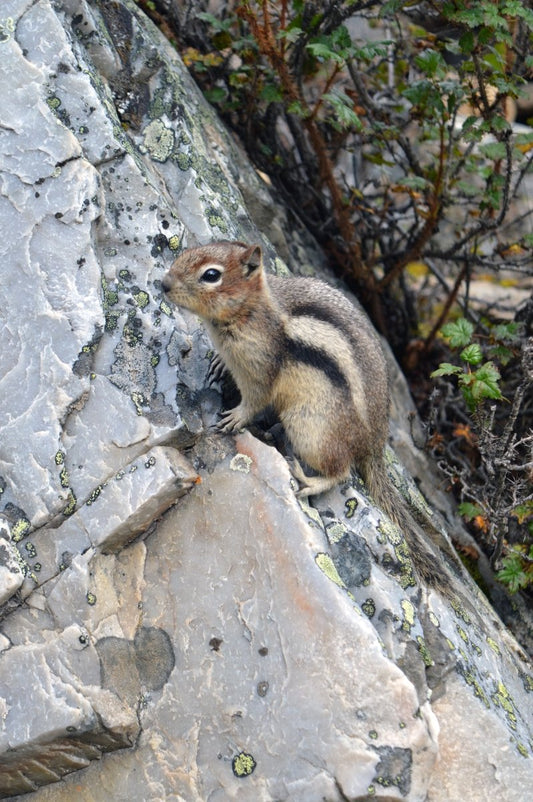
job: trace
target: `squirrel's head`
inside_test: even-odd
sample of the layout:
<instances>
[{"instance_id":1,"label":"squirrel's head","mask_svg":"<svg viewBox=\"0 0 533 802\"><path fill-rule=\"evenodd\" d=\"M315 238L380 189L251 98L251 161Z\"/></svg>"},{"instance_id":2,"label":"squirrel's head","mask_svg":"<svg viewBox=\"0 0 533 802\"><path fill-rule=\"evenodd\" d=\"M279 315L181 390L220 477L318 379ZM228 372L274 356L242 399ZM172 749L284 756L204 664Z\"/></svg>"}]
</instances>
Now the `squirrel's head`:
<instances>
[{"instance_id":1,"label":"squirrel's head","mask_svg":"<svg viewBox=\"0 0 533 802\"><path fill-rule=\"evenodd\" d=\"M214 322L229 322L233 316L250 306L260 293L264 285L261 247L257 245L247 245L241 242L220 241L204 246L188 249L179 255L162 281L162 287L170 301L194 312L207 320Z\"/></svg>"}]
</instances>

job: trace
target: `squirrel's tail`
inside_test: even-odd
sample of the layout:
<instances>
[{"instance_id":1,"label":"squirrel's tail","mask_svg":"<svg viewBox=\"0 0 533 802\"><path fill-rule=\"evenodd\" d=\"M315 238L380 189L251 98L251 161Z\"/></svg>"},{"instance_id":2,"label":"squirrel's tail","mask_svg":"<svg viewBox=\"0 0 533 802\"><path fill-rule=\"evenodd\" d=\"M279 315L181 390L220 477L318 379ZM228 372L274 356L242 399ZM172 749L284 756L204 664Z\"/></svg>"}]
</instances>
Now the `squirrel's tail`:
<instances>
[{"instance_id":1,"label":"squirrel's tail","mask_svg":"<svg viewBox=\"0 0 533 802\"><path fill-rule=\"evenodd\" d=\"M373 455L358 466L368 491L374 501L400 529L408 545L411 559L420 578L428 585L440 587L446 586L448 582L439 567L440 562L437 557L437 553L444 551L447 557L452 557L452 562L458 567L459 562L453 548L438 528L428 520L423 526L415 520L402 496L388 476L384 456Z\"/></svg>"}]
</instances>

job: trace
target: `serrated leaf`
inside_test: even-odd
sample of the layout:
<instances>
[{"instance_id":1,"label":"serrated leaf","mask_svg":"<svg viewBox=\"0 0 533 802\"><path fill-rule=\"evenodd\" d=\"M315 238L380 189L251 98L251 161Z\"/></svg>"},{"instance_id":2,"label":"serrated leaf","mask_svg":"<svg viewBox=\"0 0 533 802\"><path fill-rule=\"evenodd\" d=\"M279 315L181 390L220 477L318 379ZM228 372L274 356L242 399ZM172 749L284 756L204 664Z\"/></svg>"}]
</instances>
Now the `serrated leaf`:
<instances>
[{"instance_id":1,"label":"serrated leaf","mask_svg":"<svg viewBox=\"0 0 533 802\"><path fill-rule=\"evenodd\" d=\"M415 63L420 71L431 77L433 77L439 74L444 74L446 67L443 59L439 52L431 49L427 49L420 53L415 59Z\"/></svg>"},{"instance_id":2,"label":"serrated leaf","mask_svg":"<svg viewBox=\"0 0 533 802\"><path fill-rule=\"evenodd\" d=\"M496 574L499 580L508 586L510 592L515 593L522 587L526 587L529 582L529 578L524 569L523 563L519 555L515 553L511 553L502 560L503 568Z\"/></svg>"},{"instance_id":3,"label":"serrated leaf","mask_svg":"<svg viewBox=\"0 0 533 802\"><path fill-rule=\"evenodd\" d=\"M441 331L443 336L448 340L451 347L454 348L464 347L469 344L470 344L474 329L474 327L472 323L464 318L461 318L456 321L444 325Z\"/></svg>"},{"instance_id":4,"label":"serrated leaf","mask_svg":"<svg viewBox=\"0 0 533 802\"><path fill-rule=\"evenodd\" d=\"M471 365L476 365L481 362L483 358L483 354L481 348L477 343L474 343L469 345L464 348L460 355L461 359Z\"/></svg>"},{"instance_id":5,"label":"serrated leaf","mask_svg":"<svg viewBox=\"0 0 533 802\"><path fill-rule=\"evenodd\" d=\"M501 391L499 387L500 374L498 370L492 362L487 362L482 366L473 374L474 380L471 385L472 394L475 401L478 401L487 398L498 400L503 398Z\"/></svg>"},{"instance_id":6,"label":"serrated leaf","mask_svg":"<svg viewBox=\"0 0 533 802\"><path fill-rule=\"evenodd\" d=\"M512 321L513 322L502 324L498 324L491 329L491 333L495 340L506 342L516 342L520 340L520 327L519 323Z\"/></svg>"},{"instance_id":7,"label":"serrated leaf","mask_svg":"<svg viewBox=\"0 0 533 802\"><path fill-rule=\"evenodd\" d=\"M453 375L457 375L463 373L461 368L450 363L441 363L438 369L437 369L430 374L431 378L436 378L444 376Z\"/></svg>"},{"instance_id":8,"label":"serrated leaf","mask_svg":"<svg viewBox=\"0 0 533 802\"><path fill-rule=\"evenodd\" d=\"M340 64L344 63L344 58L334 51L326 44L322 42L313 42L306 45L306 49L316 58L327 61L332 60Z\"/></svg>"},{"instance_id":9,"label":"serrated leaf","mask_svg":"<svg viewBox=\"0 0 533 802\"><path fill-rule=\"evenodd\" d=\"M488 158L492 160L500 160L505 158L507 151L505 143L501 142L491 142L484 145L480 146L479 151Z\"/></svg>"}]
</instances>

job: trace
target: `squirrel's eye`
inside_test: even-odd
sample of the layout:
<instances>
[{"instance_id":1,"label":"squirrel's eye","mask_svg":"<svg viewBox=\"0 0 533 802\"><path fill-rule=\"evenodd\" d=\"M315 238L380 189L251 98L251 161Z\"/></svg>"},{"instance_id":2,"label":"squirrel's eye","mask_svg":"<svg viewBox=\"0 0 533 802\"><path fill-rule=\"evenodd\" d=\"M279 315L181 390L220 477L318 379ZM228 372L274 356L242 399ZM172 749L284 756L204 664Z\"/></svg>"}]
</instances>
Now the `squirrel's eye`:
<instances>
[{"instance_id":1,"label":"squirrel's eye","mask_svg":"<svg viewBox=\"0 0 533 802\"><path fill-rule=\"evenodd\" d=\"M218 281L222 275L220 271L215 268L209 268L201 275L200 280L207 283L214 283Z\"/></svg>"}]
</instances>

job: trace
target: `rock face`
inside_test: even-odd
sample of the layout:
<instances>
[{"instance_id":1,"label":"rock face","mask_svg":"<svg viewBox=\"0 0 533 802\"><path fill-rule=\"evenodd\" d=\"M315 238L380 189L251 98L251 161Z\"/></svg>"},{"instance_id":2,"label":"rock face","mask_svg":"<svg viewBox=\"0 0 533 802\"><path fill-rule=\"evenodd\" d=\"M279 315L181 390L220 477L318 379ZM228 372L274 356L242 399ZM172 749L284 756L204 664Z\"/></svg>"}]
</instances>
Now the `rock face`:
<instances>
[{"instance_id":1,"label":"rock face","mask_svg":"<svg viewBox=\"0 0 533 802\"><path fill-rule=\"evenodd\" d=\"M177 249L224 237L261 241L272 266L282 270L270 242L292 267L308 265L317 255L288 222L198 92L174 51L131 2L3 0L0 21L0 74L4 91L0 130L0 218L2 347L0 353L0 592L0 799L27 793L27 800L289 800L295 802L380 799L433 800L521 799L532 782L530 699L533 683L522 653L470 582L436 554L454 589L446 594L418 586L402 536L372 507L360 486L341 486L310 505L298 503L284 457L248 432L233 439L210 433L220 407L220 393L205 383L212 347L195 317L169 309L159 283ZM403 486L416 498L415 486L399 474Z\"/></svg>"}]
</instances>

